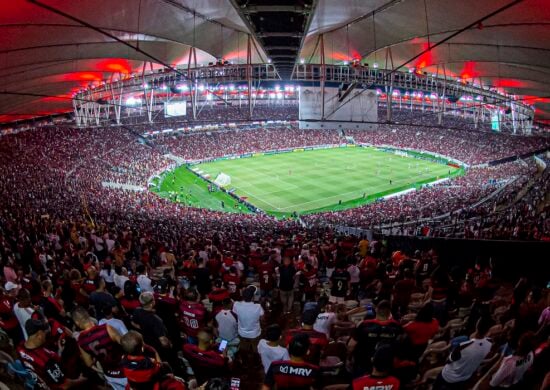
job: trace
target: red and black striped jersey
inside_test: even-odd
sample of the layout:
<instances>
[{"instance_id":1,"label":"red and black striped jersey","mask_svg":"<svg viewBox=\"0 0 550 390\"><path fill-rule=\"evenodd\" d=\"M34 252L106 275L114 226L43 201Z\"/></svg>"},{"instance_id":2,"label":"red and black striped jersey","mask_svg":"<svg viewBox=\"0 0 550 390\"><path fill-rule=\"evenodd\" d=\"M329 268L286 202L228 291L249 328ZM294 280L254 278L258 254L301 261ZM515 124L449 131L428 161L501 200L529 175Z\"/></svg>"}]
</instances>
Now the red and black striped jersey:
<instances>
[{"instance_id":1,"label":"red and black striped jersey","mask_svg":"<svg viewBox=\"0 0 550 390\"><path fill-rule=\"evenodd\" d=\"M21 344L17 349L17 351L24 365L31 370L44 382L51 388L59 388L65 381L65 375L60 365L61 358L54 352L48 349L41 347L30 349Z\"/></svg>"},{"instance_id":2,"label":"red and black striped jersey","mask_svg":"<svg viewBox=\"0 0 550 390\"><path fill-rule=\"evenodd\" d=\"M107 329L107 324L94 326L81 332L78 337L78 344L84 351L99 361L106 375L113 377L122 377L121 362L123 353L120 345L111 339Z\"/></svg>"},{"instance_id":3,"label":"red and black striped jersey","mask_svg":"<svg viewBox=\"0 0 550 390\"><path fill-rule=\"evenodd\" d=\"M263 383L271 388L294 390L308 390L313 387L315 388L318 383L320 374L320 370L318 366L303 362L281 361L272 362Z\"/></svg>"},{"instance_id":4,"label":"red and black striped jersey","mask_svg":"<svg viewBox=\"0 0 550 390\"><path fill-rule=\"evenodd\" d=\"M145 354L140 356L134 356L128 355L124 356L121 362L123 373L128 380L128 387L133 390L138 390L153 389L158 382L161 363L154 359L154 351L150 346L145 346Z\"/></svg>"},{"instance_id":5,"label":"red and black striped jersey","mask_svg":"<svg viewBox=\"0 0 550 390\"><path fill-rule=\"evenodd\" d=\"M297 329L292 329L287 332L285 341L287 346L288 346L293 338L299 334L303 334L307 335L309 339L310 345L307 356L304 358L309 362L314 364L318 364L321 356L324 349L328 344L328 340L326 334L316 331L312 329L305 329L299 328Z\"/></svg>"}]
</instances>

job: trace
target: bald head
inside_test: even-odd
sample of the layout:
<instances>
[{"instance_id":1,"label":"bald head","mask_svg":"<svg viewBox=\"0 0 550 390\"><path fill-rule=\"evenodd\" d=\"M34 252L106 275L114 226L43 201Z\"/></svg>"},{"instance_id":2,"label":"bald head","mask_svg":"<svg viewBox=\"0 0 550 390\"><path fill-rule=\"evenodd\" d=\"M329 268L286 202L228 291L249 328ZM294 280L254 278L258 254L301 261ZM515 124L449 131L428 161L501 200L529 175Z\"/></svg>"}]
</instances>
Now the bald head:
<instances>
[{"instance_id":1,"label":"bald head","mask_svg":"<svg viewBox=\"0 0 550 390\"><path fill-rule=\"evenodd\" d=\"M121 337L120 343L123 349L124 353L131 355L138 355L142 353L144 344L142 335L138 332L134 331L128 331L125 335Z\"/></svg>"},{"instance_id":2,"label":"bald head","mask_svg":"<svg viewBox=\"0 0 550 390\"><path fill-rule=\"evenodd\" d=\"M87 310L80 306L76 308L75 308L72 313L72 318L75 323L79 328L84 329L88 323L91 323L91 318Z\"/></svg>"}]
</instances>

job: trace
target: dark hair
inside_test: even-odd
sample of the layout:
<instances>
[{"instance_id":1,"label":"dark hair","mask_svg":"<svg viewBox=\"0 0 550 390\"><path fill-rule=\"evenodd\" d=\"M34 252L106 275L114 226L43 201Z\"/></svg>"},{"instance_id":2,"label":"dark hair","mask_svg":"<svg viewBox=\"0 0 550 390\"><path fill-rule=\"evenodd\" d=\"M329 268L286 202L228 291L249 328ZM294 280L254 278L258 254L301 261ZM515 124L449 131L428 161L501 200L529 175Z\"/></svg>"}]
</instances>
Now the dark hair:
<instances>
[{"instance_id":1,"label":"dark hair","mask_svg":"<svg viewBox=\"0 0 550 390\"><path fill-rule=\"evenodd\" d=\"M387 300L383 300L378 303L378 304L376 308L376 313L380 315L385 317L389 317L391 313L391 305L389 301Z\"/></svg>"},{"instance_id":2,"label":"dark hair","mask_svg":"<svg viewBox=\"0 0 550 390\"><path fill-rule=\"evenodd\" d=\"M329 301L329 299L325 294L318 299L318 305L320 308L324 308L328 305Z\"/></svg>"},{"instance_id":3,"label":"dark hair","mask_svg":"<svg viewBox=\"0 0 550 390\"><path fill-rule=\"evenodd\" d=\"M524 357L528 355L532 350L533 352L534 346L535 334L531 331L524 333L520 338L518 344L517 350L516 351L516 355Z\"/></svg>"},{"instance_id":4,"label":"dark hair","mask_svg":"<svg viewBox=\"0 0 550 390\"><path fill-rule=\"evenodd\" d=\"M113 307L114 306L108 305L107 305L102 308L102 314L107 317L108 316L112 315Z\"/></svg>"},{"instance_id":5,"label":"dark hair","mask_svg":"<svg viewBox=\"0 0 550 390\"><path fill-rule=\"evenodd\" d=\"M306 310L306 311L302 313L302 323L305 325L312 326L315 322L318 314L317 310Z\"/></svg>"},{"instance_id":6,"label":"dark hair","mask_svg":"<svg viewBox=\"0 0 550 390\"><path fill-rule=\"evenodd\" d=\"M145 266L142 264L141 264L136 267L136 271L139 275L140 274L145 272Z\"/></svg>"},{"instance_id":7,"label":"dark hair","mask_svg":"<svg viewBox=\"0 0 550 390\"><path fill-rule=\"evenodd\" d=\"M303 334L298 334L293 337L289 344L289 354L295 357L301 358L306 356L310 346L310 343L308 335L301 333Z\"/></svg>"},{"instance_id":8,"label":"dark hair","mask_svg":"<svg viewBox=\"0 0 550 390\"><path fill-rule=\"evenodd\" d=\"M205 390L230 390L230 386L229 382L225 379L219 378L210 378L204 387Z\"/></svg>"},{"instance_id":9,"label":"dark hair","mask_svg":"<svg viewBox=\"0 0 550 390\"><path fill-rule=\"evenodd\" d=\"M188 289L185 295L185 299L188 301L196 302L198 298L198 294L197 290L193 289Z\"/></svg>"},{"instance_id":10,"label":"dark hair","mask_svg":"<svg viewBox=\"0 0 550 390\"><path fill-rule=\"evenodd\" d=\"M137 290L138 284L130 280L127 280L124 284L124 295L126 299L138 299L139 295L138 288Z\"/></svg>"},{"instance_id":11,"label":"dark hair","mask_svg":"<svg viewBox=\"0 0 550 390\"><path fill-rule=\"evenodd\" d=\"M417 314L415 321L420 322L429 323L431 322L433 318L434 308L432 303L430 302L426 302L420 309Z\"/></svg>"},{"instance_id":12,"label":"dark hair","mask_svg":"<svg viewBox=\"0 0 550 390\"><path fill-rule=\"evenodd\" d=\"M266 339L273 342L277 341L280 339L282 332L281 327L277 324L273 324L268 327L267 327L265 335Z\"/></svg>"},{"instance_id":13,"label":"dark hair","mask_svg":"<svg viewBox=\"0 0 550 390\"><path fill-rule=\"evenodd\" d=\"M492 321L490 317L486 316L483 316L477 321L476 328L477 331L480 336L485 336L488 332L492 325Z\"/></svg>"},{"instance_id":14,"label":"dark hair","mask_svg":"<svg viewBox=\"0 0 550 390\"><path fill-rule=\"evenodd\" d=\"M392 370L393 364L393 352L391 346L386 344L387 345L382 345L378 347L374 353L372 361L374 367L377 371L382 372L388 372Z\"/></svg>"},{"instance_id":15,"label":"dark hair","mask_svg":"<svg viewBox=\"0 0 550 390\"><path fill-rule=\"evenodd\" d=\"M251 302L252 301L256 291L256 288L253 286L248 286L243 292L242 294L244 301L249 302Z\"/></svg>"}]
</instances>

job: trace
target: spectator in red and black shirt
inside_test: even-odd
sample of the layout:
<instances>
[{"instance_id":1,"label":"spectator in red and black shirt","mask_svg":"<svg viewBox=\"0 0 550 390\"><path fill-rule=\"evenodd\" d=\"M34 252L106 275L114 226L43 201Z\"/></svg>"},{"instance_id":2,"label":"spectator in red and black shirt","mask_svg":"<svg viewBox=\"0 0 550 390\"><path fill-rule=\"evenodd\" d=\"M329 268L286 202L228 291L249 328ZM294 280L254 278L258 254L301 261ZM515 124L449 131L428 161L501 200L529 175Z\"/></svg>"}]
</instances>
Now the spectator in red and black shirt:
<instances>
[{"instance_id":1,"label":"spectator in red and black shirt","mask_svg":"<svg viewBox=\"0 0 550 390\"><path fill-rule=\"evenodd\" d=\"M335 269L332 274L330 279L331 283L331 302L343 303L345 298L350 291L350 283L351 277L349 273L346 269L346 265L344 261L338 261Z\"/></svg>"},{"instance_id":2,"label":"spectator in red and black shirt","mask_svg":"<svg viewBox=\"0 0 550 390\"><path fill-rule=\"evenodd\" d=\"M298 335L306 335L309 340L309 349L307 355L303 358L308 362L318 365L323 351L328 344L328 340L326 334L317 331L312 328L316 320L318 312L315 310L307 310L302 315L302 326L301 328L289 330L286 335L286 343L289 347L292 339Z\"/></svg>"},{"instance_id":3,"label":"spectator in red and black shirt","mask_svg":"<svg viewBox=\"0 0 550 390\"><path fill-rule=\"evenodd\" d=\"M147 390L156 388L166 390L185 390L184 384L172 376L168 365L162 363L156 351L143 343L143 338L140 333L134 331L130 331L121 337L121 345L125 354L122 360L122 367L124 376L128 379L128 388L131 390Z\"/></svg>"},{"instance_id":4,"label":"spectator in red and black shirt","mask_svg":"<svg viewBox=\"0 0 550 390\"><path fill-rule=\"evenodd\" d=\"M404 332L400 324L391 317L391 306L389 301L381 301L376 308L376 317L373 319L366 319L358 326L348 345L349 349L353 352L354 362L354 372L355 376L362 375L369 370L372 356L378 344L392 344L396 341L397 337Z\"/></svg>"},{"instance_id":5,"label":"spectator in red and black shirt","mask_svg":"<svg viewBox=\"0 0 550 390\"><path fill-rule=\"evenodd\" d=\"M197 344L197 337L199 330L206 325L206 308L199 300L199 295L196 290L188 290L185 295L179 306L180 321L181 327L187 337L187 341L192 344Z\"/></svg>"},{"instance_id":6,"label":"spectator in red and black shirt","mask_svg":"<svg viewBox=\"0 0 550 390\"><path fill-rule=\"evenodd\" d=\"M317 270L310 263L306 263L303 269L300 274L300 282L303 293L304 291L306 301L314 301L317 289L318 282L317 275Z\"/></svg>"},{"instance_id":7,"label":"spectator in red and black shirt","mask_svg":"<svg viewBox=\"0 0 550 390\"><path fill-rule=\"evenodd\" d=\"M320 376L320 370L318 366L306 362L305 358L308 353L310 346L309 338L304 334L299 334L292 339L289 345L290 361L273 361L270 366L265 378L262 390L280 389L299 390L307 390L317 387Z\"/></svg>"},{"instance_id":8,"label":"spectator in red and black shirt","mask_svg":"<svg viewBox=\"0 0 550 390\"><path fill-rule=\"evenodd\" d=\"M228 290L223 287L223 282L220 278L214 281L214 287L212 291L208 294L208 298L212 305L212 315L215 316L219 311L223 309L223 302L228 299L230 299L230 295Z\"/></svg>"},{"instance_id":9,"label":"spectator in red and black shirt","mask_svg":"<svg viewBox=\"0 0 550 390\"><path fill-rule=\"evenodd\" d=\"M122 356L122 349L120 346L120 334L114 328L107 324L99 325L95 324L86 310L81 307L77 307L72 314L73 321L78 328L82 329L78 336L77 340L81 350L81 356L88 367L94 367L97 361L101 365L101 369L107 382L115 389L124 389L127 383L122 372L121 362Z\"/></svg>"},{"instance_id":10,"label":"spectator in red and black shirt","mask_svg":"<svg viewBox=\"0 0 550 390\"><path fill-rule=\"evenodd\" d=\"M42 282L43 297L41 303L40 303L44 311L44 315L48 318L53 318L59 322L70 326L71 322L64 309L60 302L56 298L53 294L53 285L50 280L46 280Z\"/></svg>"},{"instance_id":11,"label":"spectator in red and black shirt","mask_svg":"<svg viewBox=\"0 0 550 390\"><path fill-rule=\"evenodd\" d=\"M65 389L78 386L86 382L85 377L79 377L76 379L68 379L61 367L61 358L57 353L44 347L49 329L48 324L42 320L30 319L25 324L25 328L28 336L27 340L17 348L18 354L25 366L30 369L51 389Z\"/></svg>"},{"instance_id":12,"label":"spectator in red and black shirt","mask_svg":"<svg viewBox=\"0 0 550 390\"><path fill-rule=\"evenodd\" d=\"M271 297L272 290L275 286L275 265L272 260L268 257L262 262L257 265L257 269L259 277L260 285L260 293L262 298Z\"/></svg>"},{"instance_id":13,"label":"spectator in red and black shirt","mask_svg":"<svg viewBox=\"0 0 550 390\"><path fill-rule=\"evenodd\" d=\"M13 306L14 302L13 298L8 294L6 294L4 289L0 286L0 326L12 339L16 341L20 340L22 336L18 320L13 312Z\"/></svg>"},{"instance_id":14,"label":"spectator in red and black shirt","mask_svg":"<svg viewBox=\"0 0 550 390\"><path fill-rule=\"evenodd\" d=\"M388 374L391 372L393 361L393 356L391 347L387 345L383 345L375 351L372 362L373 368L371 374L355 379L352 384L353 390L375 389L394 390L399 390L400 386L400 381L395 377Z\"/></svg>"},{"instance_id":15,"label":"spectator in red and black shirt","mask_svg":"<svg viewBox=\"0 0 550 390\"><path fill-rule=\"evenodd\" d=\"M228 360L225 354L226 349L222 354L214 343L212 330L209 328L204 328L199 332L197 337L198 341L198 345L189 344L185 344L183 348L183 354L190 364L198 383L201 384L207 381L211 377L214 372L217 377L227 377L229 374Z\"/></svg>"},{"instance_id":16,"label":"spectator in red and black shirt","mask_svg":"<svg viewBox=\"0 0 550 390\"><path fill-rule=\"evenodd\" d=\"M233 300L239 300L240 296L241 279L235 266L231 266L228 272L223 276L223 280L229 292L230 296Z\"/></svg>"}]
</instances>

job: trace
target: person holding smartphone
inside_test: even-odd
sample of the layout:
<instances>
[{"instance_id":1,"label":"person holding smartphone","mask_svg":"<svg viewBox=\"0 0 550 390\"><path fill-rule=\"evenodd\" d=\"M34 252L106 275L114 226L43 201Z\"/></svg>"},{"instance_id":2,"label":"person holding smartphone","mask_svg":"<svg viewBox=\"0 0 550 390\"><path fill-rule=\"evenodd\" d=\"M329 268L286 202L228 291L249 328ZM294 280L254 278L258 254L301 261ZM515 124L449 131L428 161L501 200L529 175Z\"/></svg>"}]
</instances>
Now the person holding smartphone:
<instances>
[{"instance_id":1,"label":"person holding smartphone","mask_svg":"<svg viewBox=\"0 0 550 390\"><path fill-rule=\"evenodd\" d=\"M212 328L205 327L199 331L197 337L198 341L198 345L188 344L184 344L183 351L184 356L188 361L194 373L195 378L199 384L206 382L212 375L214 371L218 377L226 377L229 373L228 361L226 353L227 341L221 343L215 346Z\"/></svg>"}]
</instances>

